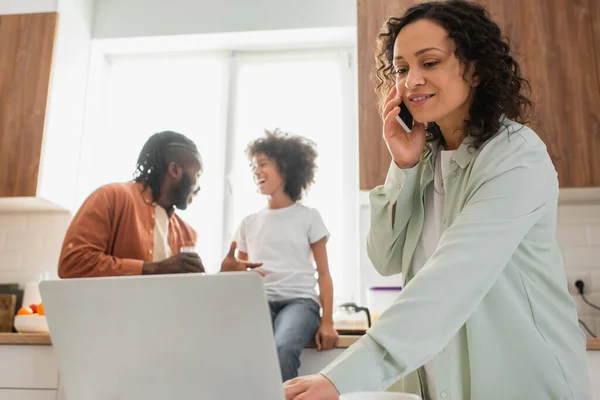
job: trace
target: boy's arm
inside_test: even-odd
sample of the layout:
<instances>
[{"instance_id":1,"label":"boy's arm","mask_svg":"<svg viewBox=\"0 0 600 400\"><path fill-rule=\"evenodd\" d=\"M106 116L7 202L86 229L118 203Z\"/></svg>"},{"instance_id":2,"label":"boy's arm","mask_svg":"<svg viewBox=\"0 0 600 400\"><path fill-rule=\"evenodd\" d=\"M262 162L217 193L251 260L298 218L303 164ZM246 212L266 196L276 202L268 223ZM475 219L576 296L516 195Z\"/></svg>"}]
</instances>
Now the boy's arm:
<instances>
[{"instance_id":1,"label":"boy's arm","mask_svg":"<svg viewBox=\"0 0 600 400\"><path fill-rule=\"evenodd\" d=\"M315 340L318 350L327 350L333 348L337 344L338 334L334 327L332 315L333 315L333 285L331 276L329 270L326 248L327 237L324 237L311 245L312 252L317 266L319 288L321 305L323 310L320 327L316 335Z\"/></svg>"}]
</instances>

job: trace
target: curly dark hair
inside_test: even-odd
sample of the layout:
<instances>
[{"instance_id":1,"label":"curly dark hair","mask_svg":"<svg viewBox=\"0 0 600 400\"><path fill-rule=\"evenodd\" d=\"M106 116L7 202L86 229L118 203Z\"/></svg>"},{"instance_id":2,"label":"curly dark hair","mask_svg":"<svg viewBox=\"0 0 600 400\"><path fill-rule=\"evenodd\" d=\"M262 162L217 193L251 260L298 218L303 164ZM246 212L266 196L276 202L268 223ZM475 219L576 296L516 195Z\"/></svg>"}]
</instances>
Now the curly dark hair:
<instances>
[{"instance_id":1,"label":"curly dark hair","mask_svg":"<svg viewBox=\"0 0 600 400\"><path fill-rule=\"evenodd\" d=\"M202 161L197 147L194 142L183 134L171 131L163 131L152 135L143 146L138 158L134 175L134 182L143 182L144 188L151 187L153 197L156 201L160 196L161 192L161 185L170 162L176 162L182 166L186 165L193 160L199 159L202 167Z\"/></svg>"},{"instance_id":2,"label":"curly dark hair","mask_svg":"<svg viewBox=\"0 0 600 400\"><path fill-rule=\"evenodd\" d=\"M391 17L385 22L377 41L376 69L374 73L375 87L381 106L395 83L393 71L394 44L400 31L409 24L422 19L430 20L444 28L456 45L455 55L463 65L474 64L474 77L478 79L479 85L475 88L474 98L468 117L464 122L464 133L473 138L472 146L477 149L498 132L501 124L500 119L503 115L522 124L528 123L535 104L530 99L531 87L528 80L522 76L519 64L512 56L509 40L503 36L500 28L492 19L489 13L484 7L473 2L462 0L451 0L422 3L409 7L401 18ZM443 140L441 131L437 123L427 123L428 140Z\"/></svg>"},{"instance_id":3,"label":"curly dark hair","mask_svg":"<svg viewBox=\"0 0 600 400\"><path fill-rule=\"evenodd\" d=\"M303 195L314 181L315 171L317 168L315 161L318 155L315 143L305 137L284 132L279 129L272 131L265 130L265 136L258 139L252 142L247 146L246 154L250 159L259 154L263 154L274 160L282 176L285 180L284 192L294 201L302 200Z\"/></svg>"}]
</instances>

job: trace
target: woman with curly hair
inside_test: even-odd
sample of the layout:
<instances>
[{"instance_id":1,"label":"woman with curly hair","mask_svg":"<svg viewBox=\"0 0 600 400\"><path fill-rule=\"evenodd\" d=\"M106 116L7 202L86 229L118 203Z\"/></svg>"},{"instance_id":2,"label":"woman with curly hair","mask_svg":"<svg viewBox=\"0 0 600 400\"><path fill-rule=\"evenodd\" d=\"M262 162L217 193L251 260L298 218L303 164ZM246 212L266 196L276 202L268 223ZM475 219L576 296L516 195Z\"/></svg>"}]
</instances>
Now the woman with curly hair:
<instances>
[{"instance_id":1,"label":"woman with curly hair","mask_svg":"<svg viewBox=\"0 0 600 400\"><path fill-rule=\"evenodd\" d=\"M590 399L584 335L578 326L576 306L567 289L563 264L556 238L558 186L557 175L543 142L526 124L533 103L527 98L529 86L500 31L484 7L468 1L426 2L410 7L403 16L389 18L378 40L377 90L382 100L383 138L393 159L384 185L375 188L370 194L371 226L367 241L368 253L375 268L383 275L402 274L406 286L395 302L356 343L318 375L295 379L285 384L286 399L337 400L339 393L390 390L416 393L426 399L483 400ZM397 120L402 102L415 119L408 133Z\"/></svg>"},{"instance_id":2,"label":"woman with curly hair","mask_svg":"<svg viewBox=\"0 0 600 400\"><path fill-rule=\"evenodd\" d=\"M333 304L333 287L328 265L326 246L329 234L319 212L300 203L303 194L314 181L317 154L314 143L304 137L288 134L275 130L249 144L246 152L250 160L254 179L261 194L267 196L267 207L244 218L235 235L233 247L237 245L239 259L246 260L250 257L261 261L263 265L259 272L263 274L265 287L269 302L282 378L286 381L297 376L300 363L300 354L311 339L315 340L318 350L332 349L336 344L338 335L333 326L332 312ZM315 279L315 262L319 280ZM314 288L318 282L319 296ZM320 317L321 305L324 311Z\"/></svg>"}]
</instances>

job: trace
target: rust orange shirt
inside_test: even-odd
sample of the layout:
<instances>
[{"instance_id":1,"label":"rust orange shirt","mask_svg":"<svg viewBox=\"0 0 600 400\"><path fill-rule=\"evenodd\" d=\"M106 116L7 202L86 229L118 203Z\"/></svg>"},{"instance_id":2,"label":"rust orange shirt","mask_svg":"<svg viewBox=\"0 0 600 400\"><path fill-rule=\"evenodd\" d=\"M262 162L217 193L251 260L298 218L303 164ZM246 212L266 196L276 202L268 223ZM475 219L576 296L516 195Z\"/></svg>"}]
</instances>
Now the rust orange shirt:
<instances>
[{"instance_id":1,"label":"rust orange shirt","mask_svg":"<svg viewBox=\"0 0 600 400\"><path fill-rule=\"evenodd\" d=\"M58 274L62 278L140 275L144 261L153 261L155 214L156 203L152 201L152 194L149 188L144 191L142 183L129 182L109 184L98 189L87 198L75 216L66 234L59 261ZM181 219L177 214L172 211L169 213L168 240L172 255L180 252L181 247L195 246L197 238L195 230Z\"/></svg>"}]
</instances>

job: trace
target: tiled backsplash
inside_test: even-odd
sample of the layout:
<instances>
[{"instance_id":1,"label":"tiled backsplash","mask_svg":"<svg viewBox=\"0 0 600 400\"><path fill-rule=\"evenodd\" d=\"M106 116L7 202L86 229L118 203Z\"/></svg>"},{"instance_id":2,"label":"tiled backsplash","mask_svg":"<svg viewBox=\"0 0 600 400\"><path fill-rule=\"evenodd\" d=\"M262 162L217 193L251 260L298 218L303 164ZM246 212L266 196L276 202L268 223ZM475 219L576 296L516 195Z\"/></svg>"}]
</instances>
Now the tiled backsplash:
<instances>
[{"instance_id":1,"label":"tiled backsplash","mask_svg":"<svg viewBox=\"0 0 600 400\"><path fill-rule=\"evenodd\" d=\"M584 303L573 284L578 279L584 280L584 292L588 300L594 304L600 306L600 202L588 204L562 203L559 206L557 236L563 255L567 277L569 282L569 289L577 304L580 318L600 337L600 311L596 310ZM368 194L361 191L360 223L361 251L360 280L360 291L357 301L364 304L366 299L365 293L368 287L384 285L394 286L400 283L400 276L385 277L379 276L372 266L367 256L365 239L369 228L369 215ZM596 193L596 189L591 190Z\"/></svg>"},{"instance_id":2,"label":"tiled backsplash","mask_svg":"<svg viewBox=\"0 0 600 400\"><path fill-rule=\"evenodd\" d=\"M18 283L22 284L39 279L41 273L48 272L51 277L56 277L58 260L63 239L71 219L71 214L66 211L46 212L0 213L0 283Z\"/></svg>"},{"instance_id":3,"label":"tiled backsplash","mask_svg":"<svg viewBox=\"0 0 600 400\"><path fill-rule=\"evenodd\" d=\"M584 283L584 292L588 300L594 304L600 306L600 204L594 204L574 205L568 204L559 206L558 223L558 240L562 250L570 291L577 303L579 316L596 334L600 336L600 311L595 309L584 303L573 283L580 278Z\"/></svg>"},{"instance_id":4,"label":"tiled backsplash","mask_svg":"<svg viewBox=\"0 0 600 400\"><path fill-rule=\"evenodd\" d=\"M58 259L64 235L71 219L70 212L29 212L4 214L0 213L0 283L15 282L22 284L39 279L40 273L49 272L52 277L56 277ZM600 311L593 309L583 302L572 284L576 279L584 280L586 297L594 304L600 305L600 204L566 204L559 206L558 225L558 239L563 252L566 272L570 285L570 290L577 302L580 317L595 333L600 334ZM401 282L398 276L382 277L375 272L367 257L365 239L369 223L369 214L368 199L361 194L363 200L360 210L361 261L360 272L360 293L356 300L365 305L366 290L369 286L386 285L397 285Z\"/></svg>"}]
</instances>

